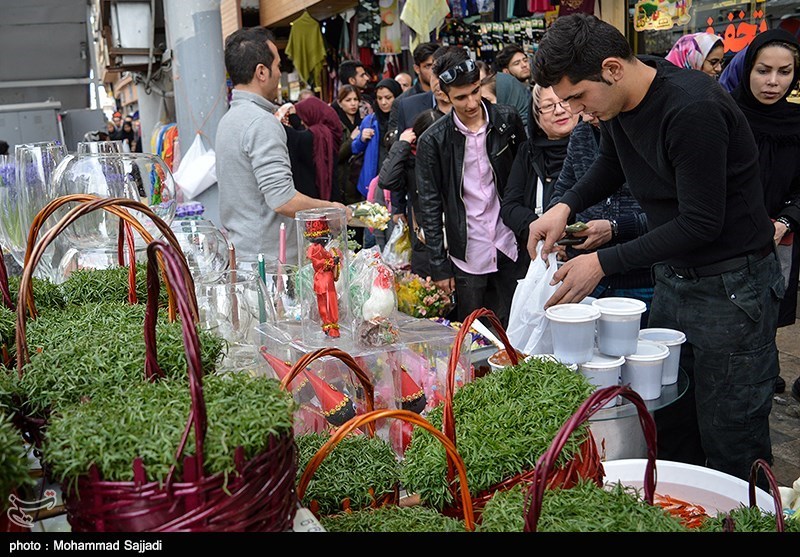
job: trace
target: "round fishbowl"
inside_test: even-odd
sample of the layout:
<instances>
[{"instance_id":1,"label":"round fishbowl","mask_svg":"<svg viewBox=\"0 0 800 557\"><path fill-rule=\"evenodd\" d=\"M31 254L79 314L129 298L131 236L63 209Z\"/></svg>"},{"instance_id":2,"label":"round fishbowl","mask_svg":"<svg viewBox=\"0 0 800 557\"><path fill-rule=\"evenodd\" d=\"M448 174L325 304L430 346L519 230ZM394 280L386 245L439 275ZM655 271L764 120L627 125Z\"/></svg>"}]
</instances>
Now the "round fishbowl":
<instances>
[{"instance_id":1,"label":"round fishbowl","mask_svg":"<svg viewBox=\"0 0 800 557\"><path fill-rule=\"evenodd\" d=\"M112 197L125 198L141 202L169 226L174 218L176 209L176 185L169 167L160 157L149 153L114 153L88 152L69 155L59 164L53 175L53 187L57 196L76 194L89 194L101 197ZM105 210L83 215L70 225L62 234L69 245L80 250L116 250L119 228L119 218ZM155 239L162 237L162 233L151 219L142 212L128 209L132 216L138 220ZM144 249L147 245L138 233L134 234L137 249ZM63 216L74 204L67 204L58 211L57 217Z\"/></svg>"}]
</instances>

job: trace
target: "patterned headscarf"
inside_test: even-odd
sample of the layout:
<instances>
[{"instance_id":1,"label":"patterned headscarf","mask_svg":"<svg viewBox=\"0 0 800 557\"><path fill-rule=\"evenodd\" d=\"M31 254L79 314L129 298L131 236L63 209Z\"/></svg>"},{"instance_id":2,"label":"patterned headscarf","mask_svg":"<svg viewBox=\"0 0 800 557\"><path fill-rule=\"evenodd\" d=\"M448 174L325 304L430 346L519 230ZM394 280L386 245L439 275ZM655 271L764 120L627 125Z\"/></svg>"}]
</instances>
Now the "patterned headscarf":
<instances>
[{"instance_id":1,"label":"patterned headscarf","mask_svg":"<svg viewBox=\"0 0 800 557\"><path fill-rule=\"evenodd\" d=\"M676 42L665 58L676 66L689 69L693 69L702 71L704 63L710 52L717 44L722 42L719 36L704 32L700 32L682 36Z\"/></svg>"}]
</instances>

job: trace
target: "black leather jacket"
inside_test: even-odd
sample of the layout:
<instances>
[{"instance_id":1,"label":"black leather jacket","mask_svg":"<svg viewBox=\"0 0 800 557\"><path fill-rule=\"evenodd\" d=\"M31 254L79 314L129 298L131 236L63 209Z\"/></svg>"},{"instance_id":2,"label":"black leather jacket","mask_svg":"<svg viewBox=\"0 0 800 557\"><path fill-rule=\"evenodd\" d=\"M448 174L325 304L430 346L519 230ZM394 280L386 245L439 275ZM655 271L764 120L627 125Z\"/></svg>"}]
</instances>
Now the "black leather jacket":
<instances>
[{"instance_id":1,"label":"black leather jacket","mask_svg":"<svg viewBox=\"0 0 800 557\"><path fill-rule=\"evenodd\" d=\"M453 110L437 121L417 139L416 181L420 209L418 217L426 239L426 245L429 251L432 280L441 280L452 277L453 273L448 253L459 259L465 259L467 238L466 213L463 198L463 178L465 137L455 126ZM493 171L496 190L501 200L518 147L526 138L525 126L515 108L504 105L494 105L484 100L489 119L486 138L487 154ZM443 226L446 233L446 249Z\"/></svg>"}]
</instances>

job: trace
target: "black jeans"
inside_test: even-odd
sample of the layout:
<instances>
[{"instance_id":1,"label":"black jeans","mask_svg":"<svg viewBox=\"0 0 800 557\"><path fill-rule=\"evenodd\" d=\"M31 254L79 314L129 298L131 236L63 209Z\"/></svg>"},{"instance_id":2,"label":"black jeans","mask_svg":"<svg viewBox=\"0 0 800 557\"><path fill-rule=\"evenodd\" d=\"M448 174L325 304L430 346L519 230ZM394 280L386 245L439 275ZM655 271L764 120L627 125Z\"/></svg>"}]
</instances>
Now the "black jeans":
<instances>
[{"instance_id":1,"label":"black jeans","mask_svg":"<svg viewBox=\"0 0 800 557\"><path fill-rule=\"evenodd\" d=\"M706 466L748 481L751 465L760 458L772 463L769 417L778 369L778 355L775 338L779 304L785 294L779 261L773 253L759 260L752 256L744 268L714 276L697 278L679 278L668 265L658 264L653 267L655 290L649 320L649 327L665 327L683 331L687 338L681 349L680 366L689 376L688 392L672 405L655 412L658 443L658 458ZM759 486L768 487L763 477L759 481Z\"/></svg>"},{"instance_id":2,"label":"black jeans","mask_svg":"<svg viewBox=\"0 0 800 557\"><path fill-rule=\"evenodd\" d=\"M500 251L496 251L498 271L482 275L476 275L465 272L454 265L456 300L456 315L458 321L462 321L476 309L485 308L492 310L496 315L504 328L508 327L508 322L512 300L518 280L524 277L527 266L523 270L520 276L520 257L513 261Z\"/></svg>"}]
</instances>

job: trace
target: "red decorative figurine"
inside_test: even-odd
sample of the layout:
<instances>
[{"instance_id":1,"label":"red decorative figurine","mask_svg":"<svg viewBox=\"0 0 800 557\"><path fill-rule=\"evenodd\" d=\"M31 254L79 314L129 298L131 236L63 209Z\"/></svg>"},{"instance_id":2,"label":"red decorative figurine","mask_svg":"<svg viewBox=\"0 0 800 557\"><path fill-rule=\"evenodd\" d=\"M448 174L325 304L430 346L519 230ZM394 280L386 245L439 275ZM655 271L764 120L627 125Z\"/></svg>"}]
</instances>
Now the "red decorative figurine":
<instances>
[{"instance_id":1,"label":"red decorative figurine","mask_svg":"<svg viewBox=\"0 0 800 557\"><path fill-rule=\"evenodd\" d=\"M339 276L342 258L341 252L337 248L325 249L324 245L330 237L330 229L326 219L317 219L306 223L305 235L311 243L306 250L306 256L311 263L314 271L313 287L317 300L317 305L324 333L328 336L334 338L340 337L338 321L339 317L338 302L335 283Z\"/></svg>"}]
</instances>

